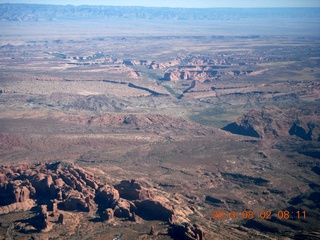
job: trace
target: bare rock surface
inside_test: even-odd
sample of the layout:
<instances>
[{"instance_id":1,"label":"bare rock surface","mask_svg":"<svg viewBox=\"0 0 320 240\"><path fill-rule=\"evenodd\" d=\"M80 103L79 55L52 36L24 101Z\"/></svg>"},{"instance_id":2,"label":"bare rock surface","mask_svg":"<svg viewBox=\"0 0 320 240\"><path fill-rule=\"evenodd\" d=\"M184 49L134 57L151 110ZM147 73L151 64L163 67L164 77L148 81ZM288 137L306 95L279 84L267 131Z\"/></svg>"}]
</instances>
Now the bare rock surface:
<instances>
[{"instance_id":1,"label":"bare rock surface","mask_svg":"<svg viewBox=\"0 0 320 240\"><path fill-rule=\"evenodd\" d=\"M136 209L135 205L127 200L121 198L114 204L113 209L114 207L114 213L116 217L123 218L128 218L132 217L132 213L130 212L134 212L135 208Z\"/></svg>"},{"instance_id":2,"label":"bare rock surface","mask_svg":"<svg viewBox=\"0 0 320 240\"><path fill-rule=\"evenodd\" d=\"M188 223L178 224L172 223L174 224L171 224L169 232L172 236L179 239L196 240L205 240L205 234L202 228L196 224L190 225Z\"/></svg>"},{"instance_id":3,"label":"bare rock surface","mask_svg":"<svg viewBox=\"0 0 320 240\"><path fill-rule=\"evenodd\" d=\"M112 220L113 218L114 220L114 213L113 209L109 208L107 208L107 209L103 211L102 216L103 220L108 221Z\"/></svg>"},{"instance_id":4,"label":"bare rock surface","mask_svg":"<svg viewBox=\"0 0 320 240\"><path fill-rule=\"evenodd\" d=\"M140 201L135 201L136 207L137 205L139 215L142 215L144 218L149 219L158 219L164 221L168 221L173 218L174 214L174 209L173 205L170 204L159 199L148 199Z\"/></svg>"},{"instance_id":5,"label":"bare rock surface","mask_svg":"<svg viewBox=\"0 0 320 240\"><path fill-rule=\"evenodd\" d=\"M204 239L224 239L309 239L319 237L319 123L320 77L319 58L319 9L248 10L244 9L208 10L118 8L58 6L28 6L4 4L0 7L3 24L0 66L0 163L6 165L23 163L28 164L0 168L0 236L9 239ZM277 213L286 209L293 214L299 212L301 218L281 219ZM215 211L236 212L238 219L226 215L215 218ZM255 219L240 219L244 210L254 210ZM272 211L271 220L259 219L261 209ZM85 168L67 164L43 164L58 160L64 162L72 162ZM232 123L229 132L217 129ZM173 229L168 236L168 227ZM53 24L57 31L51 31Z\"/></svg>"},{"instance_id":6,"label":"bare rock surface","mask_svg":"<svg viewBox=\"0 0 320 240\"><path fill-rule=\"evenodd\" d=\"M21 202L13 203L8 205L2 206L0 206L0 215L5 214L9 214L7 213L14 212L27 211L29 210L36 205L35 201L31 199L29 199L23 202Z\"/></svg>"},{"instance_id":7,"label":"bare rock surface","mask_svg":"<svg viewBox=\"0 0 320 240\"><path fill-rule=\"evenodd\" d=\"M143 187L138 183L135 182L135 180L130 180L132 181L127 180L123 180L120 184L115 185L115 188L118 190L121 197L131 200L143 200L147 199L154 198L154 193L150 190Z\"/></svg>"},{"instance_id":8,"label":"bare rock surface","mask_svg":"<svg viewBox=\"0 0 320 240\"><path fill-rule=\"evenodd\" d=\"M134 114L112 113L108 113L106 114L102 114L98 116L85 116L77 115L57 117L60 122L76 124L85 125L93 129L93 130L98 127L101 131L101 126L108 127L104 129L113 129L113 132L122 132L130 130L138 130L142 132L151 133L155 133L161 135L168 133L183 134L187 133L193 135L209 135L214 134L216 129L203 126L202 125L193 123L182 118L174 118L169 116L158 114Z\"/></svg>"},{"instance_id":9,"label":"bare rock surface","mask_svg":"<svg viewBox=\"0 0 320 240\"><path fill-rule=\"evenodd\" d=\"M236 134L244 135L259 138L272 138L283 137L291 135L307 141L320 141L320 128L319 107L310 105L303 108L290 108L284 109L276 107L266 107L260 110L252 110L241 117L236 122L229 124L222 129L230 132Z\"/></svg>"},{"instance_id":10,"label":"bare rock surface","mask_svg":"<svg viewBox=\"0 0 320 240\"><path fill-rule=\"evenodd\" d=\"M145 220L153 220L169 222L175 221L175 208L165 196L156 196L153 190L143 187L142 184L133 180L123 180L114 186L96 180L92 174L76 165L66 163L56 162L51 163L5 167L0 168L1 180L0 184L1 188L1 199L0 214L5 214L18 211L27 211L32 208L38 213L26 221L17 221L15 225L20 232L30 233L35 231L44 233L50 231L57 225L68 225L70 218L67 212L73 212L80 217L87 213L91 215L98 214L100 222L109 221L119 218L137 223L141 223ZM151 235L157 235L158 231L153 229Z\"/></svg>"},{"instance_id":11,"label":"bare rock surface","mask_svg":"<svg viewBox=\"0 0 320 240\"><path fill-rule=\"evenodd\" d=\"M98 189L96 193L96 202L98 202L103 205L110 206L111 204L119 199L119 193L114 187L107 184L105 184Z\"/></svg>"}]
</instances>

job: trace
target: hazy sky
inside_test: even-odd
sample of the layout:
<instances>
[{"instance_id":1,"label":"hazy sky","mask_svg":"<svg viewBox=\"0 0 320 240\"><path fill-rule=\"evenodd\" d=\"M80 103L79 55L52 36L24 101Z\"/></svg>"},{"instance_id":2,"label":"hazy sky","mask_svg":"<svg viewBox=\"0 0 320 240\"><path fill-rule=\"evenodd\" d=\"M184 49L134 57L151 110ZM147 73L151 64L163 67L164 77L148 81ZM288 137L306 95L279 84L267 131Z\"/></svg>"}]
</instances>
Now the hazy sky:
<instances>
[{"instance_id":1,"label":"hazy sky","mask_svg":"<svg viewBox=\"0 0 320 240\"><path fill-rule=\"evenodd\" d=\"M276 7L320 7L320 0L57 0L53 1L45 0L0 0L0 3L27 3L50 4L58 4L65 5L69 4L74 5L101 5L124 6L132 6L167 7L199 7L203 8L214 7Z\"/></svg>"}]
</instances>

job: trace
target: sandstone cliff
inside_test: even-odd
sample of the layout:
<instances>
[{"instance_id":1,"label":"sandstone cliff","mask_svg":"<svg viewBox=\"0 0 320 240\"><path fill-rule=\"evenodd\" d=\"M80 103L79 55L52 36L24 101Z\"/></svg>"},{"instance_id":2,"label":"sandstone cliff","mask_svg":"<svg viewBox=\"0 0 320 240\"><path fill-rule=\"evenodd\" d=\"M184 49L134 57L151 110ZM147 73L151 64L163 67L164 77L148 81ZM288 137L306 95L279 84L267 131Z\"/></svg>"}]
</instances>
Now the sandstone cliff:
<instances>
[{"instance_id":1,"label":"sandstone cliff","mask_svg":"<svg viewBox=\"0 0 320 240\"><path fill-rule=\"evenodd\" d=\"M19 225L23 231L29 231L31 229L44 232L50 231L54 223L59 224L64 224L65 211L88 212L99 215L102 221L111 221L115 218L123 218L132 221L137 221L137 216L147 220L157 220L169 222L174 219L175 211L174 207L169 200L163 197L157 197L152 190L144 187L139 183L134 180L124 180L114 186L96 180L93 174L76 165L58 162L53 163L40 164L30 165L22 165L7 167L4 166L0 168L0 214L6 214L12 212L29 210L36 205L36 202L43 204L38 207L38 215Z\"/></svg>"}]
</instances>

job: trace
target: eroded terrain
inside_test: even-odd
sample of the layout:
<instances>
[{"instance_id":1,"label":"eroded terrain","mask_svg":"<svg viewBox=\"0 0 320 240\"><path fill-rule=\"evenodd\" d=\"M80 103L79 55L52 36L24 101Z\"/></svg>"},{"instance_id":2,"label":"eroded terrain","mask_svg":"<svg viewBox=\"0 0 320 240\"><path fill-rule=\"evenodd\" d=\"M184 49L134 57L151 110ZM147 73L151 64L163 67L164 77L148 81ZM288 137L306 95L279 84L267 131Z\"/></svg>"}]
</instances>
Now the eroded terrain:
<instances>
[{"instance_id":1,"label":"eroded terrain","mask_svg":"<svg viewBox=\"0 0 320 240\"><path fill-rule=\"evenodd\" d=\"M36 24L28 32L24 30L27 23L4 16L1 24L4 30L0 38L0 130L1 194L8 196L8 202L1 201L0 235L5 239L53 238L60 239L196 239L205 234L206 239L315 239L320 237L319 223L320 125L319 111L320 91L320 39L317 33L306 29L318 29L318 18L304 19L306 28L290 23L288 29L276 28L270 34L258 29L255 34L241 20L234 35L222 30L221 19L206 19L203 23L217 24L211 30L204 24L195 32L189 32L199 20L163 20L174 22L167 29L161 21L144 22L140 19L135 19L137 26L131 22L123 29L113 26L94 23L95 28L90 28L90 21L77 24L73 21L56 19L52 21L28 19ZM134 179L135 189L143 189L143 194L133 198L121 191L121 183L130 185L128 179ZM152 212L156 198L162 197L159 210ZM289 220L281 215L285 209L290 212ZM78 179L79 187L74 183L69 179ZM104 188L107 196L99 197ZM247 215L250 210L254 212L254 217ZM52 206L53 202L57 205L56 213ZM55 190L65 193L58 196ZM221 209L225 214L215 214ZM162 212L170 212L164 218ZM61 213L65 220L58 219ZM9 203L13 210L6 208Z\"/></svg>"}]
</instances>

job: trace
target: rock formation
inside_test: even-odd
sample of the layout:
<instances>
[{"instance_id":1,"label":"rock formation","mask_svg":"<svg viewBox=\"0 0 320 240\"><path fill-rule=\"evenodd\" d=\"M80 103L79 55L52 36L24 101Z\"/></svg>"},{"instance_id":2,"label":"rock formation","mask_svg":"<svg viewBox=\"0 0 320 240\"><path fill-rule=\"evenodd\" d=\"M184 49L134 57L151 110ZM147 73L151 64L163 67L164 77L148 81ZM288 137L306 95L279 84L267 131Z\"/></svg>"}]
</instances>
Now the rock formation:
<instances>
[{"instance_id":1,"label":"rock formation","mask_svg":"<svg viewBox=\"0 0 320 240\"><path fill-rule=\"evenodd\" d=\"M113 209L109 208L105 209L102 213L102 219L106 221L110 221L110 220L114 219L114 213Z\"/></svg>"},{"instance_id":2,"label":"rock formation","mask_svg":"<svg viewBox=\"0 0 320 240\"><path fill-rule=\"evenodd\" d=\"M114 215L117 217L122 218L131 218L132 216L132 211L133 213L136 209L135 205L131 202L127 200L121 198L116 201L113 207L114 211Z\"/></svg>"},{"instance_id":3,"label":"rock formation","mask_svg":"<svg viewBox=\"0 0 320 240\"><path fill-rule=\"evenodd\" d=\"M13 203L8 205L2 206L0 206L0 215L5 214L7 214L13 212L27 211L33 208L36 204L34 200L30 199L27 200L23 202L21 202Z\"/></svg>"},{"instance_id":4,"label":"rock formation","mask_svg":"<svg viewBox=\"0 0 320 240\"><path fill-rule=\"evenodd\" d=\"M171 81L176 81L181 80L180 74L181 76L180 72L176 71L170 71L172 72L168 72L164 74L164 80Z\"/></svg>"},{"instance_id":5,"label":"rock formation","mask_svg":"<svg viewBox=\"0 0 320 240\"><path fill-rule=\"evenodd\" d=\"M64 224L64 215L61 213L58 218L57 224L58 223L62 225Z\"/></svg>"},{"instance_id":6,"label":"rock formation","mask_svg":"<svg viewBox=\"0 0 320 240\"><path fill-rule=\"evenodd\" d=\"M103 221L109 221L115 218L122 218L135 222L139 220L138 216L146 220L158 220L168 222L174 218L175 214L174 206L166 198L155 196L154 192L134 180L124 180L114 186L102 183L95 180L94 175L75 165L58 162L56 163L36 164L31 166L23 165L15 167L0 167L0 215L14 211L30 210L35 204L35 200L46 204L39 206L38 216L30 219L30 223L21 228L25 231L30 228L42 231L50 231L54 223L59 224L65 224L64 211L76 211L98 213ZM156 234L156 229L152 234Z\"/></svg>"},{"instance_id":7,"label":"rock formation","mask_svg":"<svg viewBox=\"0 0 320 240\"><path fill-rule=\"evenodd\" d=\"M215 129L202 126L203 125L193 123L182 118L177 118L164 115L156 114L136 114L111 113L95 116L70 116L59 118L59 121L70 123L82 124L87 125L92 127L103 126L107 129L110 128L120 131L131 129L135 130L138 129L142 132L154 133L159 134L163 134L169 130L176 133L191 134L200 135L198 134L204 135L213 134Z\"/></svg>"},{"instance_id":8,"label":"rock formation","mask_svg":"<svg viewBox=\"0 0 320 240\"><path fill-rule=\"evenodd\" d=\"M172 223L170 227L169 232L170 235L178 239L195 240L206 240L204 231L201 227L196 224L191 225L187 223L179 224Z\"/></svg>"},{"instance_id":9,"label":"rock formation","mask_svg":"<svg viewBox=\"0 0 320 240\"><path fill-rule=\"evenodd\" d=\"M72 214L76 214L76 212L90 212L90 215L97 214L102 221L117 221L118 218L139 223L144 220L158 220L168 222L171 226L170 234L173 236L183 237L180 239L204 239L204 234L202 229L195 225L191 225L182 229L180 222L179 224L176 215L182 215L174 207L167 198L155 195L154 191L143 186L134 180L123 180L114 186L97 181L92 174L75 165L58 162L52 163L29 165L22 165L14 167L0 167L0 214L4 214L16 211L22 211L29 210L36 205L36 201L42 204L37 207L37 214L26 221L18 222L15 225L18 231L27 233L32 231L43 232L49 232L54 226L54 224L65 225L71 224L73 220ZM153 226L150 231L150 235L158 236L158 230ZM75 213L68 213L65 211L75 211Z\"/></svg>"},{"instance_id":10,"label":"rock formation","mask_svg":"<svg viewBox=\"0 0 320 240\"><path fill-rule=\"evenodd\" d=\"M154 199L147 199L145 200L135 201L135 205L137 206L138 214L142 216L147 219L156 220L169 221L170 218L171 220L174 214L174 207L170 204L166 202L160 200Z\"/></svg>"},{"instance_id":11,"label":"rock formation","mask_svg":"<svg viewBox=\"0 0 320 240\"><path fill-rule=\"evenodd\" d=\"M204 82L207 80L211 80L209 81L215 80L219 77L225 75L229 76L250 75L255 75L259 74L258 72L254 72L251 70L242 71L238 70L229 71L227 72L223 70L219 70L219 71L215 68L205 67L207 68L205 68L201 66L193 65L191 66L187 66L176 68L171 69L167 71L164 75L163 80L170 81L191 80L195 80L200 82Z\"/></svg>"},{"instance_id":12,"label":"rock formation","mask_svg":"<svg viewBox=\"0 0 320 240\"><path fill-rule=\"evenodd\" d=\"M153 235L154 236L158 235L158 232L155 226L151 226L151 227L149 235Z\"/></svg>"},{"instance_id":13,"label":"rock formation","mask_svg":"<svg viewBox=\"0 0 320 240\"><path fill-rule=\"evenodd\" d=\"M105 184L98 189L96 193L95 201L102 205L104 205L108 207L112 205L111 204L119 199L119 193L114 187L107 184Z\"/></svg>"},{"instance_id":14,"label":"rock formation","mask_svg":"<svg viewBox=\"0 0 320 240\"><path fill-rule=\"evenodd\" d=\"M119 184L115 185L115 188L119 191L120 197L131 200L143 200L147 199L154 198L154 194L151 190L144 188L139 184L134 181L136 180L127 181L129 180L124 180Z\"/></svg>"},{"instance_id":15,"label":"rock formation","mask_svg":"<svg viewBox=\"0 0 320 240\"><path fill-rule=\"evenodd\" d=\"M237 122L229 124L222 129L230 132L236 134L260 138L274 138L292 135L304 140L311 141L320 141L320 128L319 107L313 106L306 106L302 108L288 108L284 109L275 107L266 107L261 110L251 110L243 116L239 118Z\"/></svg>"},{"instance_id":16,"label":"rock formation","mask_svg":"<svg viewBox=\"0 0 320 240\"><path fill-rule=\"evenodd\" d=\"M45 231L48 231L49 230L51 226L50 227L50 222L48 221L48 217L47 206L45 205L41 205L40 208L41 208L38 216L38 222L37 220L38 225L38 229Z\"/></svg>"}]
</instances>

